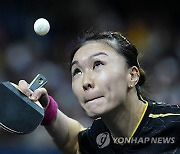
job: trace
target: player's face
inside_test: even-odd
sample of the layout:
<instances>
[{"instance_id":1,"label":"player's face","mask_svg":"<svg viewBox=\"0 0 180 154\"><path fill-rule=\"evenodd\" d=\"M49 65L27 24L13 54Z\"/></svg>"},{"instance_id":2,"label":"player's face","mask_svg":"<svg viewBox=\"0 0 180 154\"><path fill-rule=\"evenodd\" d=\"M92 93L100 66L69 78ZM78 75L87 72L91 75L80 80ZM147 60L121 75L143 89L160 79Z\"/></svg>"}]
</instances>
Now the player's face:
<instances>
[{"instance_id":1,"label":"player's face","mask_svg":"<svg viewBox=\"0 0 180 154\"><path fill-rule=\"evenodd\" d=\"M71 68L72 76L72 87L74 92L78 99L80 104L90 117L96 118L102 116L107 113L113 111L116 107L121 105L125 101L127 93L128 83L128 71L125 60L122 55L118 54L116 50L104 43L99 41L98 42L90 41L80 48L76 52L72 61L72 70Z\"/></svg>"}]
</instances>

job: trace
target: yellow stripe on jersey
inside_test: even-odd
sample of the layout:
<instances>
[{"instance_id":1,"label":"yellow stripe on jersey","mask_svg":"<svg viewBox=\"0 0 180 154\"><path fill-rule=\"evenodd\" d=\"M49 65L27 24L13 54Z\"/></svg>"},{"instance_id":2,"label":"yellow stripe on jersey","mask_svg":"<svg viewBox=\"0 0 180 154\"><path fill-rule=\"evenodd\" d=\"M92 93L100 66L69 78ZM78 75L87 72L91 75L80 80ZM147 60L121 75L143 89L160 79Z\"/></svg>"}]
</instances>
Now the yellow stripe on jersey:
<instances>
[{"instance_id":1,"label":"yellow stripe on jersey","mask_svg":"<svg viewBox=\"0 0 180 154\"><path fill-rule=\"evenodd\" d=\"M149 117L152 118L166 117L169 116L180 116L180 114L172 113L167 113L165 114L149 114Z\"/></svg>"},{"instance_id":2,"label":"yellow stripe on jersey","mask_svg":"<svg viewBox=\"0 0 180 154\"><path fill-rule=\"evenodd\" d=\"M140 96L142 101L143 101L147 104L144 105L146 105L142 114L139 120L132 133L130 137L129 136L129 141L131 139L139 126L143 118L148 106L148 102L141 97L143 96Z\"/></svg>"}]
</instances>

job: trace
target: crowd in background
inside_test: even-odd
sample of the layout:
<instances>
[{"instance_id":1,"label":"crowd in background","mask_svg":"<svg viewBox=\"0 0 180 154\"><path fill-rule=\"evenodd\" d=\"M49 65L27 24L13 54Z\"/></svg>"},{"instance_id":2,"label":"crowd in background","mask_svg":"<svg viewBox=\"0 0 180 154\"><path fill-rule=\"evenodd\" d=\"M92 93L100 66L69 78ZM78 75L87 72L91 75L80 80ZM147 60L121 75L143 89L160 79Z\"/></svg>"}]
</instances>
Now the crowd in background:
<instances>
[{"instance_id":1,"label":"crowd in background","mask_svg":"<svg viewBox=\"0 0 180 154\"><path fill-rule=\"evenodd\" d=\"M157 5L152 2L148 4L144 5L136 3L114 1L110 2L106 0L95 1L97 0L85 1L81 0L71 1L60 0L54 1L43 1L36 0L36 1L0 2L0 83L7 80L17 84L20 79L24 79L30 82L39 72L48 78L48 82L46 87L51 95L57 100L60 109L69 116L79 120L83 125L88 126L91 124L92 120L88 118L78 103L71 89L71 77L69 68L70 56L73 45L77 37L87 31L103 31L108 30L119 31L131 41L136 46L139 51L139 59L141 67L145 70L147 78L144 88L148 97L157 101L162 101L171 104L180 104L180 82L179 78L180 74L180 14L177 9L178 5L170 3L164 3L164 5ZM33 133L25 135L20 135L11 134L0 129L0 153L9 153L11 148L15 152L18 148L20 153L28 153L31 149L31 153L56 153L57 150L48 134L41 125ZM45 36L38 36L33 29L33 25L36 19L42 17L46 18L51 26L49 33Z\"/></svg>"}]
</instances>

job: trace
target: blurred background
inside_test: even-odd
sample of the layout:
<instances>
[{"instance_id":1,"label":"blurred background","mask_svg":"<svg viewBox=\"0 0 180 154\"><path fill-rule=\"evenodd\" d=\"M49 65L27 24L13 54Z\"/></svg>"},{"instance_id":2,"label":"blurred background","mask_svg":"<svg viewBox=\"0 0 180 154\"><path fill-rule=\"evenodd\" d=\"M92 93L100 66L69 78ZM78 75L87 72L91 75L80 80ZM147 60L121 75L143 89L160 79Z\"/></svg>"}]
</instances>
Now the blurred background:
<instances>
[{"instance_id":1,"label":"blurred background","mask_svg":"<svg viewBox=\"0 0 180 154\"><path fill-rule=\"evenodd\" d=\"M180 82L179 78L180 74L180 17L179 5L172 1L166 1L160 2L152 1L143 3L139 1L127 1L115 0L111 1L105 0L51 0L53 1L45 0L42 1L38 0L25 1L19 0L12 1L8 0L0 0L0 83L7 80L17 84L20 79L24 79L30 82L39 72L47 77L48 83L46 87L51 95L57 100L60 109L69 116L80 121L86 127L90 125L92 120L88 118L84 112L80 107L71 89L71 78L69 68L69 59L72 47L77 37L87 31L104 31L106 30L119 31L135 44L139 51L139 59L141 66L145 71L147 76L147 80L144 87L149 98L159 101L166 102L170 104L180 104ZM33 133L25 135L17 135L9 133L0 128L0 154L8 154L12 153L25 154L53 154L60 153L43 127L39 126ZM38 36L33 29L33 25L36 19L41 17L46 18L49 22L51 26L49 33L44 36Z\"/></svg>"}]
</instances>

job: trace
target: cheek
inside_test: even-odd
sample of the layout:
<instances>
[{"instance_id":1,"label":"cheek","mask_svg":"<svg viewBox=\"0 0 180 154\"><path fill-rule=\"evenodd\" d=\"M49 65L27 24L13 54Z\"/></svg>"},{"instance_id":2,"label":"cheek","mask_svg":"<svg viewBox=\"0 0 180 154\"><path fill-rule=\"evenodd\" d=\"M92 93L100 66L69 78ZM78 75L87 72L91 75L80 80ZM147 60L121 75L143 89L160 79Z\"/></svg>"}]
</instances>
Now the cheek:
<instances>
[{"instance_id":1,"label":"cheek","mask_svg":"<svg viewBox=\"0 0 180 154\"><path fill-rule=\"evenodd\" d=\"M100 76L99 81L100 82L102 83L104 87L100 87L103 89L106 89L110 99L113 101L114 101L125 96L126 95L127 87L127 81L126 74L123 70L121 71L117 69L112 69L105 72L105 73Z\"/></svg>"},{"instance_id":2,"label":"cheek","mask_svg":"<svg viewBox=\"0 0 180 154\"><path fill-rule=\"evenodd\" d=\"M72 88L73 92L78 100L78 101L80 104L81 106L83 103L83 94L82 81L79 77L78 79L75 79L75 81L72 81Z\"/></svg>"},{"instance_id":3,"label":"cheek","mask_svg":"<svg viewBox=\"0 0 180 154\"><path fill-rule=\"evenodd\" d=\"M112 98L113 98L115 102L119 103L120 102L124 102L126 98L127 90L127 81L126 77L124 73L119 73L119 74L118 76L114 76L113 82L111 87L113 90L111 91L114 91L110 94L112 94Z\"/></svg>"},{"instance_id":4,"label":"cheek","mask_svg":"<svg viewBox=\"0 0 180 154\"><path fill-rule=\"evenodd\" d=\"M78 96L80 96L80 86L77 81L75 82L74 80L72 83L72 89L76 97L79 99Z\"/></svg>"},{"instance_id":5,"label":"cheek","mask_svg":"<svg viewBox=\"0 0 180 154\"><path fill-rule=\"evenodd\" d=\"M106 85L112 87L117 87L117 85L120 85L127 82L126 76L126 72L122 70L122 71L116 68L112 69L112 68L108 69L107 69L100 74L99 73L97 78L99 82L101 82Z\"/></svg>"}]
</instances>

